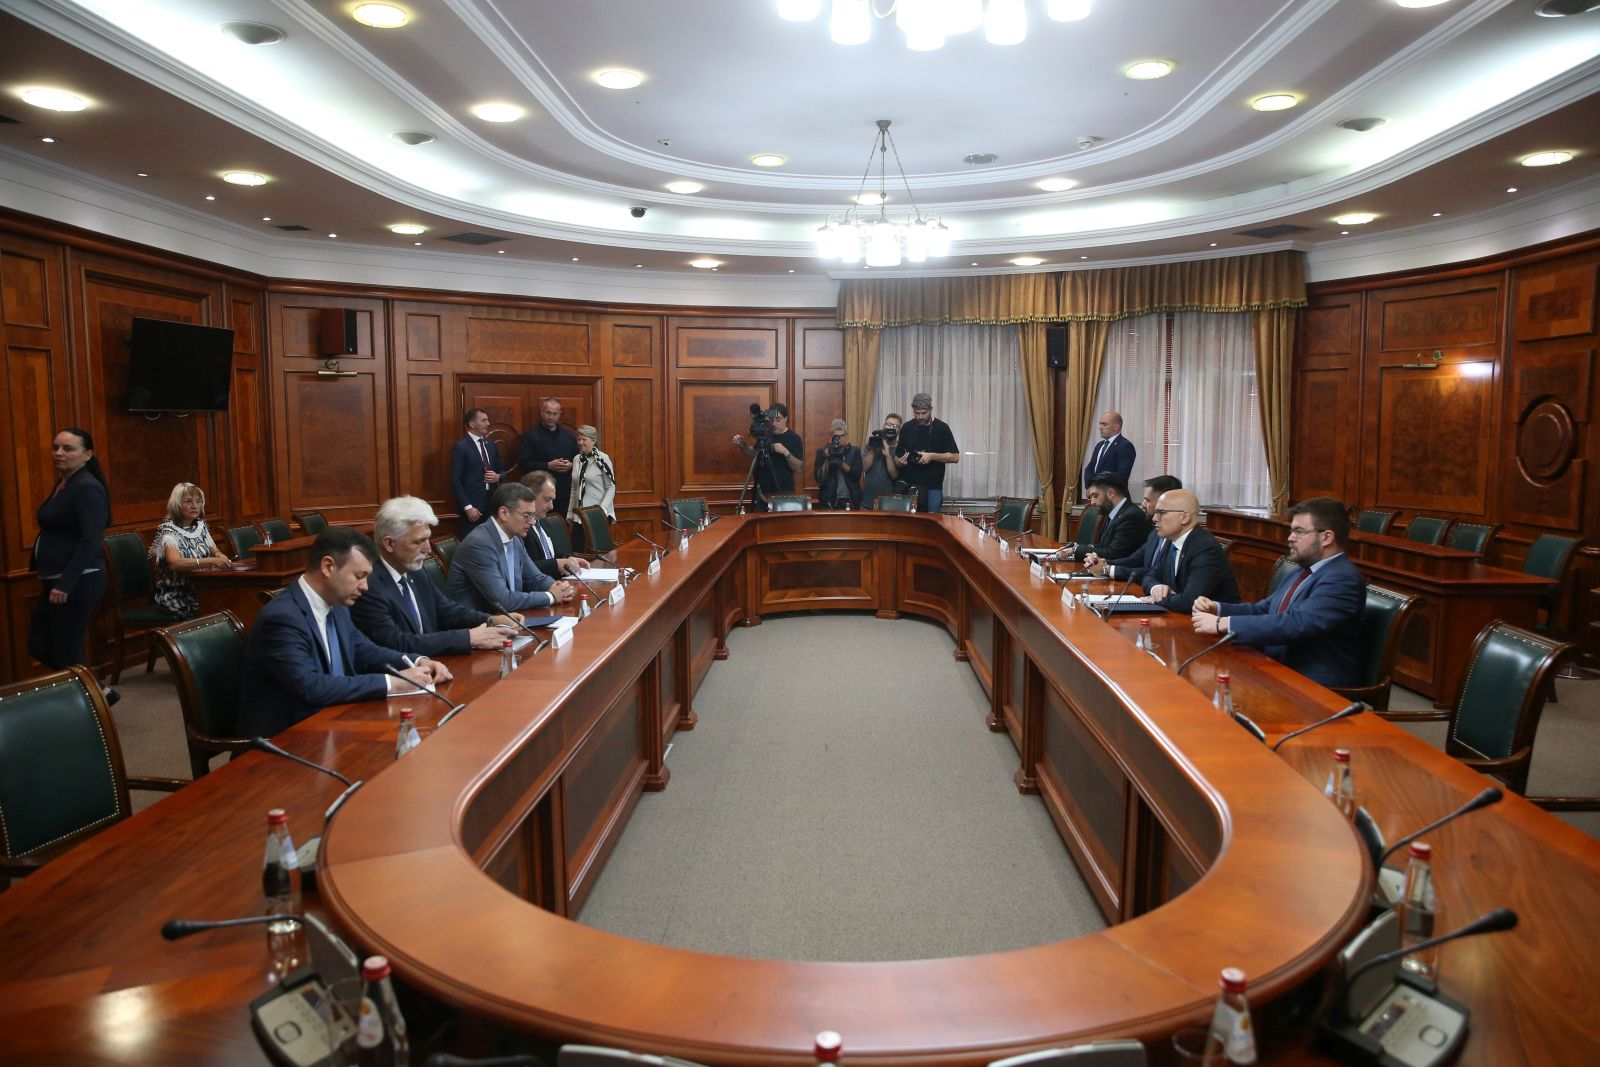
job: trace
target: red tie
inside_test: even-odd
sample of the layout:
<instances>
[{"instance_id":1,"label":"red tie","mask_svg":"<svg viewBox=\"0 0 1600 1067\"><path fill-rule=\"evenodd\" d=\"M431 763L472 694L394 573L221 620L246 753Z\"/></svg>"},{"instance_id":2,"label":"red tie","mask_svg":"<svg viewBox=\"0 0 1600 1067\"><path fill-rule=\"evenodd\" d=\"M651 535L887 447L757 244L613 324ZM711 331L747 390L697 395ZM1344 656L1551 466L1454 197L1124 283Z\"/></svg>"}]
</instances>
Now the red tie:
<instances>
[{"instance_id":1,"label":"red tie","mask_svg":"<svg viewBox=\"0 0 1600 1067\"><path fill-rule=\"evenodd\" d=\"M1302 568L1288 588L1287 592L1278 606L1277 613L1285 613L1293 597L1299 586L1312 572L1310 568Z\"/></svg>"},{"instance_id":2,"label":"red tie","mask_svg":"<svg viewBox=\"0 0 1600 1067\"><path fill-rule=\"evenodd\" d=\"M486 473L493 469L486 447L484 439L480 438L476 438L484 470Z\"/></svg>"}]
</instances>

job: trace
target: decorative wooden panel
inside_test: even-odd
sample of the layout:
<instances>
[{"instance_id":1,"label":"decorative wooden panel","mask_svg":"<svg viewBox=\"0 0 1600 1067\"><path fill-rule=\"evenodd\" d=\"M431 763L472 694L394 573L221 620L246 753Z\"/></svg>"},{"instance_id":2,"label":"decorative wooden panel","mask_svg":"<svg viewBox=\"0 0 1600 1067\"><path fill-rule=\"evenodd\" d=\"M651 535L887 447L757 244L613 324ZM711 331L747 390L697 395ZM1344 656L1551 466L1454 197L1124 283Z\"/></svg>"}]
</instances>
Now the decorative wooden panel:
<instances>
[{"instance_id":1,"label":"decorative wooden panel","mask_svg":"<svg viewBox=\"0 0 1600 1067\"><path fill-rule=\"evenodd\" d=\"M796 322L796 345L799 355L799 367L803 370L835 369L842 372L844 363L843 356L844 345L842 329L833 323Z\"/></svg>"},{"instance_id":2,"label":"decorative wooden panel","mask_svg":"<svg viewBox=\"0 0 1600 1067\"><path fill-rule=\"evenodd\" d=\"M774 321L769 324L746 327L695 324L675 326L672 333L676 366L680 368L721 368L743 370L778 369L784 322Z\"/></svg>"},{"instance_id":3,"label":"decorative wooden panel","mask_svg":"<svg viewBox=\"0 0 1600 1067\"><path fill-rule=\"evenodd\" d=\"M287 435L288 479L280 506L285 510L333 508L376 504L385 498L379 472L380 463L386 462L387 450L378 446L376 382L371 374L364 373L352 378L318 378L303 374L288 374L285 381L286 422L294 430Z\"/></svg>"},{"instance_id":4,"label":"decorative wooden panel","mask_svg":"<svg viewBox=\"0 0 1600 1067\"><path fill-rule=\"evenodd\" d=\"M262 432L260 372L254 369L236 366L233 373L233 384L226 424L229 435L228 445L234 457L234 477L238 492L228 519L252 518L266 515L269 508L262 449L265 439ZM218 509L214 500L207 500L214 513Z\"/></svg>"},{"instance_id":5,"label":"decorative wooden panel","mask_svg":"<svg viewBox=\"0 0 1600 1067\"><path fill-rule=\"evenodd\" d=\"M636 368L650 367L653 363L654 347L654 331L646 326L626 324L612 324L612 361L614 366Z\"/></svg>"},{"instance_id":6,"label":"decorative wooden panel","mask_svg":"<svg viewBox=\"0 0 1600 1067\"><path fill-rule=\"evenodd\" d=\"M820 551L763 551L758 554L758 592L760 608L764 611L778 611L805 608L871 608L877 606L876 551L870 548Z\"/></svg>"},{"instance_id":7,"label":"decorative wooden panel","mask_svg":"<svg viewBox=\"0 0 1600 1067\"><path fill-rule=\"evenodd\" d=\"M1590 263L1519 278L1516 290L1516 309L1514 319L1514 336L1517 342L1587 334L1595 332L1596 266Z\"/></svg>"},{"instance_id":8,"label":"decorative wooden panel","mask_svg":"<svg viewBox=\"0 0 1600 1067\"><path fill-rule=\"evenodd\" d=\"M797 427L806 446L805 473L809 482L813 467L816 451L830 441L830 424L833 418L844 418L844 385L842 380L808 379L798 383L798 392L801 399L802 424Z\"/></svg>"},{"instance_id":9,"label":"decorative wooden panel","mask_svg":"<svg viewBox=\"0 0 1600 1067\"><path fill-rule=\"evenodd\" d=\"M260 341L260 304L258 299L242 299L230 296L228 324L235 332L233 348L236 360L242 357L250 357L257 362L264 354Z\"/></svg>"},{"instance_id":10,"label":"decorative wooden panel","mask_svg":"<svg viewBox=\"0 0 1600 1067\"><path fill-rule=\"evenodd\" d=\"M1334 306L1309 308L1301 313L1300 324L1303 354L1310 356L1345 355L1355 352L1358 321L1356 314L1359 306L1355 301Z\"/></svg>"},{"instance_id":11,"label":"decorative wooden panel","mask_svg":"<svg viewBox=\"0 0 1600 1067\"><path fill-rule=\"evenodd\" d=\"M1299 499L1325 495L1343 499L1348 491L1347 470L1354 444L1350 420L1334 420L1300 417L1291 420L1291 447L1294 494ZM1347 410L1345 400L1348 371L1341 368L1329 370L1308 369L1300 372L1295 379L1294 412L1339 412Z\"/></svg>"},{"instance_id":12,"label":"decorative wooden panel","mask_svg":"<svg viewBox=\"0 0 1600 1067\"><path fill-rule=\"evenodd\" d=\"M588 323L488 317L469 315L467 319L466 356L469 361L481 363L512 363L587 366L591 363L590 327Z\"/></svg>"},{"instance_id":13,"label":"decorative wooden panel","mask_svg":"<svg viewBox=\"0 0 1600 1067\"><path fill-rule=\"evenodd\" d=\"M1491 445L1496 436L1490 420L1492 409L1492 363L1447 364L1435 371L1384 368L1379 376L1379 412L1377 501L1384 505L1421 509L1438 508L1458 512L1483 513L1488 503L1488 474Z\"/></svg>"},{"instance_id":14,"label":"decorative wooden panel","mask_svg":"<svg viewBox=\"0 0 1600 1067\"><path fill-rule=\"evenodd\" d=\"M420 312L408 312L403 315L405 344L404 358L414 361L438 361L443 359L442 342L443 327L440 315Z\"/></svg>"},{"instance_id":15,"label":"decorative wooden panel","mask_svg":"<svg viewBox=\"0 0 1600 1067\"><path fill-rule=\"evenodd\" d=\"M681 441L682 483L685 489L700 490L740 486L746 478L750 462L732 443L732 436L746 432L751 424L750 405L757 404L764 410L774 401L773 386L768 383L736 382L683 382L679 385L677 420Z\"/></svg>"},{"instance_id":16,"label":"decorative wooden panel","mask_svg":"<svg viewBox=\"0 0 1600 1067\"><path fill-rule=\"evenodd\" d=\"M29 255L8 247L0 258L0 317L7 327L49 328L52 324L49 291L51 273L57 266L47 254Z\"/></svg>"},{"instance_id":17,"label":"decorative wooden panel","mask_svg":"<svg viewBox=\"0 0 1600 1067\"><path fill-rule=\"evenodd\" d=\"M16 506L11 508L6 531L8 541L19 548L32 544L39 534L34 512L53 490L54 476L49 457L54 428L53 409L52 355L50 350L14 345L6 348L6 391L8 423L11 431L6 443L16 486Z\"/></svg>"},{"instance_id":18,"label":"decorative wooden panel","mask_svg":"<svg viewBox=\"0 0 1600 1067\"><path fill-rule=\"evenodd\" d=\"M401 451L401 475L400 492L446 502L446 510L455 510L454 496L449 486L450 449L455 439L440 433L401 436L397 444ZM411 373L406 375L406 404L410 425L449 425L448 415L442 411L445 388L443 375Z\"/></svg>"},{"instance_id":19,"label":"decorative wooden panel","mask_svg":"<svg viewBox=\"0 0 1600 1067\"><path fill-rule=\"evenodd\" d=\"M609 428L602 428L601 448L615 463L619 497L631 497L652 492L655 484L655 466L659 460L661 444L658 434L654 396L655 384L652 379L616 378L612 384Z\"/></svg>"},{"instance_id":20,"label":"decorative wooden panel","mask_svg":"<svg viewBox=\"0 0 1600 1067\"><path fill-rule=\"evenodd\" d=\"M1391 291L1381 302L1381 328L1378 350L1385 352L1411 352L1441 348L1495 345L1499 336L1499 287L1485 287L1467 291L1413 296L1400 296Z\"/></svg>"},{"instance_id":21,"label":"decorative wooden panel","mask_svg":"<svg viewBox=\"0 0 1600 1067\"><path fill-rule=\"evenodd\" d=\"M1513 409L1520 423L1542 401L1553 400L1559 403L1578 421L1585 422L1589 419L1591 383L1594 349L1585 347L1575 348L1540 346L1517 351L1513 373Z\"/></svg>"},{"instance_id":22,"label":"decorative wooden panel","mask_svg":"<svg viewBox=\"0 0 1600 1067\"><path fill-rule=\"evenodd\" d=\"M1043 760L1038 772L1061 807L1047 805L1104 915L1116 916L1120 901L1129 791L1121 769L1094 734L1080 720L1069 699L1048 684L1043 688Z\"/></svg>"},{"instance_id":23,"label":"decorative wooden panel","mask_svg":"<svg viewBox=\"0 0 1600 1067\"><path fill-rule=\"evenodd\" d=\"M591 887L601 859L623 827L632 803L619 806L625 794L638 794L645 764L641 678L607 711L572 758L562 776L562 790L570 914L576 914Z\"/></svg>"}]
</instances>

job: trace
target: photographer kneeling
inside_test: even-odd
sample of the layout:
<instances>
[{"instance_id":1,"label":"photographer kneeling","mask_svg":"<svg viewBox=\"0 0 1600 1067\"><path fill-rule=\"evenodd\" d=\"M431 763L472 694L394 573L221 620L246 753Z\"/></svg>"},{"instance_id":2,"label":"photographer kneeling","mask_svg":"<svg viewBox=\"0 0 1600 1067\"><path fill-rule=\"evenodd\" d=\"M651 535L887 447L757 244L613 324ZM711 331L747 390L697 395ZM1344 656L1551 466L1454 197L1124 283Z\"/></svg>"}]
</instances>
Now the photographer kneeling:
<instances>
[{"instance_id":1,"label":"photographer kneeling","mask_svg":"<svg viewBox=\"0 0 1600 1067\"><path fill-rule=\"evenodd\" d=\"M755 493L751 506L752 511L769 511L768 497L774 493L791 493L795 491L794 474L803 468L803 443L801 437L788 427L788 412L785 405L776 403L763 413L758 405L751 404L752 414L756 422L750 429L751 439L737 433L732 440L746 457L754 460Z\"/></svg>"},{"instance_id":2,"label":"photographer kneeling","mask_svg":"<svg viewBox=\"0 0 1600 1067\"><path fill-rule=\"evenodd\" d=\"M901 425L903 420L899 414L891 413L885 416L882 428L871 432L863 450L864 466L863 490L861 495L862 507L876 510L878 497L895 494L899 470L894 454Z\"/></svg>"},{"instance_id":3,"label":"photographer kneeling","mask_svg":"<svg viewBox=\"0 0 1600 1067\"><path fill-rule=\"evenodd\" d=\"M831 422L831 441L817 452L813 474L818 485L821 504L824 509L845 510L859 508L861 503L861 483L863 459L861 450L850 443L847 424L840 418Z\"/></svg>"}]
</instances>

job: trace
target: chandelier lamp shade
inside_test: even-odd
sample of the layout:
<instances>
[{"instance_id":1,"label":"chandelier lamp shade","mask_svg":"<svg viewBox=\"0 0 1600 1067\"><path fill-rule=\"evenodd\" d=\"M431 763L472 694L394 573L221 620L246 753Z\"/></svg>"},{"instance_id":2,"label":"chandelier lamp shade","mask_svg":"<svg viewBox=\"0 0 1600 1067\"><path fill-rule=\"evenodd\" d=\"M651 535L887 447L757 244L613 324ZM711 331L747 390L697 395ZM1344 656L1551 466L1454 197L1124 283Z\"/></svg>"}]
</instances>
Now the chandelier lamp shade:
<instances>
[{"instance_id":1,"label":"chandelier lamp shade","mask_svg":"<svg viewBox=\"0 0 1600 1067\"><path fill-rule=\"evenodd\" d=\"M1028 0L882 0L885 9L880 10L880 0L827 0L830 37L838 45L859 45L870 40L873 21L892 18L904 36L907 47L916 51L933 51L943 46L947 38L982 29L987 43L1002 46L1018 44L1026 39L1028 27ZM1050 20L1062 22L1080 21L1090 14L1091 0L1037 0ZM778 15L787 21L806 22L822 15L826 0L777 0Z\"/></svg>"},{"instance_id":2,"label":"chandelier lamp shade","mask_svg":"<svg viewBox=\"0 0 1600 1067\"><path fill-rule=\"evenodd\" d=\"M870 267L894 267L906 262L915 264L950 254L951 232L938 217L925 217L917 206L890 133L891 120L876 119L877 132L854 204L841 216L829 217L816 232L817 256L852 266L863 262ZM891 151L895 155L897 175L910 211L897 219L888 212L887 157ZM877 193L867 192L875 156L879 172ZM876 214L861 211L857 208L876 206Z\"/></svg>"}]
</instances>

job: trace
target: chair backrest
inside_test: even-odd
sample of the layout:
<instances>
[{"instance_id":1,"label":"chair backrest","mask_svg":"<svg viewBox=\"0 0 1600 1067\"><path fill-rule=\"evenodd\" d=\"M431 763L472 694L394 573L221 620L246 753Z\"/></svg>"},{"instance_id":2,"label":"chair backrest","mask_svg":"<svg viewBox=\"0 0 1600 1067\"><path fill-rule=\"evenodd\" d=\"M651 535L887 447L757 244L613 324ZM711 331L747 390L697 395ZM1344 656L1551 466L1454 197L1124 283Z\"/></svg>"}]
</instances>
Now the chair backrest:
<instances>
[{"instance_id":1,"label":"chair backrest","mask_svg":"<svg viewBox=\"0 0 1600 1067\"><path fill-rule=\"evenodd\" d=\"M557 1052L556 1067L617 1067L623 1065L658 1067L702 1067L697 1063L672 1057L605 1047L570 1044L562 1046Z\"/></svg>"},{"instance_id":2,"label":"chair backrest","mask_svg":"<svg viewBox=\"0 0 1600 1067\"><path fill-rule=\"evenodd\" d=\"M611 552L614 547L609 526L609 520L603 508L595 505L578 508L584 526L587 544L590 550L597 553Z\"/></svg>"},{"instance_id":3,"label":"chair backrest","mask_svg":"<svg viewBox=\"0 0 1600 1067\"><path fill-rule=\"evenodd\" d=\"M455 554L459 545L457 538L448 536L434 540L432 544L434 552L442 562L446 570L451 566Z\"/></svg>"},{"instance_id":4,"label":"chair backrest","mask_svg":"<svg viewBox=\"0 0 1600 1067\"><path fill-rule=\"evenodd\" d=\"M1362 655L1362 686L1381 685L1391 678L1398 640L1406 622L1419 603L1417 597L1379 586L1368 584L1361 623Z\"/></svg>"},{"instance_id":5,"label":"chair backrest","mask_svg":"<svg viewBox=\"0 0 1600 1067\"><path fill-rule=\"evenodd\" d=\"M1474 524L1457 522L1449 531L1445 543L1447 547L1481 554L1485 552L1500 524Z\"/></svg>"},{"instance_id":6,"label":"chair backrest","mask_svg":"<svg viewBox=\"0 0 1600 1067\"><path fill-rule=\"evenodd\" d=\"M550 539L556 556L560 558L570 557L573 551L570 531L565 518L551 513L539 522ZM609 524L607 524L607 535L609 538ZM609 549L596 549L596 551L606 551Z\"/></svg>"},{"instance_id":7,"label":"chair backrest","mask_svg":"<svg viewBox=\"0 0 1600 1067\"><path fill-rule=\"evenodd\" d=\"M987 1067L1143 1067L1148 1062L1143 1043L1133 1039L1099 1041L1070 1047L1022 1054L991 1062Z\"/></svg>"},{"instance_id":8,"label":"chair backrest","mask_svg":"<svg viewBox=\"0 0 1600 1067\"><path fill-rule=\"evenodd\" d=\"M1218 537L1214 537L1214 540L1222 550L1225 557L1231 561L1231 555L1236 543L1233 539Z\"/></svg>"},{"instance_id":9,"label":"chair backrest","mask_svg":"<svg viewBox=\"0 0 1600 1067\"><path fill-rule=\"evenodd\" d=\"M777 512L807 511L812 509L812 501L808 494L771 494L768 499L770 510Z\"/></svg>"},{"instance_id":10,"label":"chair backrest","mask_svg":"<svg viewBox=\"0 0 1600 1067\"><path fill-rule=\"evenodd\" d=\"M187 734L203 741L240 740L236 728L244 659L244 627L232 611L225 610L152 630L152 638L165 657L176 682Z\"/></svg>"},{"instance_id":11,"label":"chair backrest","mask_svg":"<svg viewBox=\"0 0 1600 1067\"><path fill-rule=\"evenodd\" d=\"M692 498L667 498L664 503L668 515L668 520L674 529L696 529L708 513L707 499L702 496Z\"/></svg>"},{"instance_id":12,"label":"chair backrest","mask_svg":"<svg viewBox=\"0 0 1600 1067\"><path fill-rule=\"evenodd\" d=\"M293 535L290 527L287 521L277 518L270 518L262 521L260 525L263 532L271 537L274 542L280 542L290 539Z\"/></svg>"},{"instance_id":13,"label":"chair backrest","mask_svg":"<svg viewBox=\"0 0 1600 1067\"><path fill-rule=\"evenodd\" d=\"M440 593L447 593L448 581L445 572L438 559L430 556L423 559L421 569L432 581Z\"/></svg>"},{"instance_id":14,"label":"chair backrest","mask_svg":"<svg viewBox=\"0 0 1600 1067\"><path fill-rule=\"evenodd\" d=\"M993 525L998 529L1010 532L1024 532L1030 527L1034 509L1037 503L1037 498L1000 497Z\"/></svg>"},{"instance_id":15,"label":"chair backrest","mask_svg":"<svg viewBox=\"0 0 1600 1067\"><path fill-rule=\"evenodd\" d=\"M1396 512L1372 509L1368 509L1361 512L1357 524L1357 529L1362 532L1382 535L1387 533L1395 517Z\"/></svg>"},{"instance_id":16,"label":"chair backrest","mask_svg":"<svg viewBox=\"0 0 1600 1067\"><path fill-rule=\"evenodd\" d=\"M252 554L253 548L261 543L261 538L254 525L230 527L227 530L228 537L233 548L235 557L242 559Z\"/></svg>"},{"instance_id":17,"label":"chair backrest","mask_svg":"<svg viewBox=\"0 0 1600 1067\"><path fill-rule=\"evenodd\" d=\"M9 859L45 850L55 851L128 816L130 808L122 754L110 712L90 671L77 666L0 688L0 850Z\"/></svg>"},{"instance_id":18,"label":"chair backrest","mask_svg":"<svg viewBox=\"0 0 1600 1067\"><path fill-rule=\"evenodd\" d=\"M1499 620L1481 630L1474 643L1448 728L1448 743L1483 759L1506 759L1531 745L1550 685L1552 673L1573 646Z\"/></svg>"},{"instance_id":19,"label":"chair backrest","mask_svg":"<svg viewBox=\"0 0 1600 1067\"><path fill-rule=\"evenodd\" d=\"M1274 566L1267 588L1268 593L1276 589L1291 575L1300 569L1298 565L1292 562L1288 556L1284 555L1279 557Z\"/></svg>"},{"instance_id":20,"label":"chair backrest","mask_svg":"<svg viewBox=\"0 0 1600 1067\"><path fill-rule=\"evenodd\" d=\"M914 498L907 494L884 494L876 497L873 502L873 510L911 512Z\"/></svg>"},{"instance_id":21,"label":"chair backrest","mask_svg":"<svg viewBox=\"0 0 1600 1067\"><path fill-rule=\"evenodd\" d=\"M1082 545L1092 544L1096 541L1099 527L1102 520L1102 513L1098 508L1086 507L1082 512L1075 535L1075 543Z\"/></svg>"},{"instance_id":22,"label":"chair backrest","mask_svg":"<svg viewBox=\"0 0 1600 1067\"><path fill-rule=\"evenodd\" d=\"M110 585L120 603L148 596L153 592L153 584L146 546L137 532L128 532L108 535L103 539L109 571Z\"/></svg>"},{"instance_id":23,"label":"chair backrest","mask_svg":"<svg viewBox=\"0 0 1600 1067\"><path fill-rule=\"evenodd\" d=\"M327 529L328 524L323 515L318 511L296 513L295 517L305 534L314 536Z\"/></svg>"},{"instance_id":24,"label":"chair backrest","mask_svg":"<svg viewBox=\"0 0 1600 1067\"><path fill-rule=\"evenodd\" d=\"M1417 515L1412 518L1407 529L1407 540L1430 545L1442 545L1451 520L1447 518Z\"/></svg>"},{"instance_id":25,"label":"chair backrest","mask_svg":"<svg viewBox=\"0 0 1600 1067\"><path fill-rule=\"evenodd\" d=\"M1552 614L1558 609L1566 584L1567 569L1574 553L1581 543L1581 539L1541 533L1530 546L1524 562L1524 574L1553 579L1557 582L1554 589L1543 598L1540 606Z\"/></svg>"}]
</instances>

